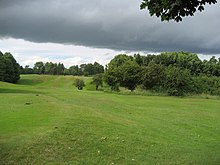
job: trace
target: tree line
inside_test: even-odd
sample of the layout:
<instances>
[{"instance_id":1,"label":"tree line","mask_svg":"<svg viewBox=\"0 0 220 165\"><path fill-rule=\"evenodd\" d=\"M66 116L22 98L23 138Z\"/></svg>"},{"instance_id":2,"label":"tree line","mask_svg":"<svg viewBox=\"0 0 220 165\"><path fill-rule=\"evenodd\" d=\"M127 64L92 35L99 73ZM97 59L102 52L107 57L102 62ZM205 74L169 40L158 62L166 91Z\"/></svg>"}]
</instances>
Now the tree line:
<instances>
[{"instance_id":1,"label":"tree line","mask_svg":"<svg viewBox=\"0 0 220 165\"><path fill-rule=\"evenodd\" d=\"M65 67L63 63L59 63L47 62L45 63L41 61L35 63L33 67L29 67L31 66L27 65L24 67L19 65L11 53L7 52L3 54L0 50L0 81L2 81L12 83L16 83L20 78L20 74L38 74L59 75L64 75L85 76L91 76L99 74L104 73L104 66L103 66L97 62L85 64L78 65L74 65L68 68Z\"/></svg>"},{"instance_id":2,"label":"tree line","mask_svg":"<svg viewBox=\"0 0 220 165\"><path fill-rule=\"evenodd\" d=\"M114 57L105 68L97 62L93 63L77 65L72 66L67 69L62 63L42 62L36 62L33 68L26 66L24 68L17 63L11 53L4 53L0 52L0 81L15 83L20 79L20 73L25 74L39 74L62 75L87 76L93 76L92 82L96 87L97 90L102 85L103 81L109 86L111 90L118 91L120 87L124 87L132 91L133 91L137 88L144 90L148 90L160 93L167 93L168 95L181 96L187 94L200 94L202 93L214 95L220 95L220 58L216 59L214 56L208 60L201 60L196 54L185 52L176 52L162 53L158 55L151 54L147 55L134 54L133 56L121 54ZM85 84L82 82L78 81L76 86L82 89Z\"/></svg>"},{"instance_id":3,"label":"tree line","mask_svg":"<svg viewBox=\"0 0 220 165\"><path fill-rule=\"evenodd\" d=\"M132 91L138 86L145 90L150 90L156 92L161 92L166 93L170 95L179 96L184 95L189 93L196 94L205 93L215 95L220 95L220 59L216 59L214 56L208 60L202 60L195 54L184 52L172 52L168 53L162 53L158 55L149 55L145 56L138 54L133 55L135 56L129 56L125 54L118 55L113 58L107 66L104 76L104 81L110 86L112 90L119 90L119 86L125 87Z\"/></svg>"},{"instance_id":4,"label":"tree line","mask_svg":"<svg viewBox=\"0 0 220 165\"><path fill-rule=\"evenodd\" d=\"M21 74L40 74L59 75L65 75L84 76L90 76L105 72L104 71L104 67L100 64L96 62L93 63L95 64L89 63L87 64L75 65L68 68L65 68L64 64L63 63L59 63L47 62L46 63L40 62L36 62L33 68L29 67L29 65L26 65L23 69L22 65L20 69L21 70Z\"/></svg>"}]
</instances>

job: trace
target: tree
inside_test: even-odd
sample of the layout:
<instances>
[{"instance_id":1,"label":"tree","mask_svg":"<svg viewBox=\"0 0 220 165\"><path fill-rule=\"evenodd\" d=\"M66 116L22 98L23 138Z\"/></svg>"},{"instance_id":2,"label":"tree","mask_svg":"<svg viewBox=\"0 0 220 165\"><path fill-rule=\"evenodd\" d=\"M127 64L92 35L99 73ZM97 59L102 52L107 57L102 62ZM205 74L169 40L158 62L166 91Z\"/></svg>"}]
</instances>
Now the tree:
<instances>
[{"instance_id":1,"label":"tree","mask_svg":"<svg viewBox=\"0 0 220 165\"><path fill-rule=\"evenodd\" d=\"M152 62L153 63L151 63L146 67L144 67L142 75L142 84L145 90L146 89L153 89L153 88L162 86L165 80L166 75L165 74L165 67L163 65L157 64L156 64Z\"/></svg>"},{"instance_id":2,"label":"tree","mask_svg":"<svg viewBox=\"0 0 220 165\"><path fill-rule=\"evenodd\" d=\"M121 79L119 78L120 82L119 80L120 85L127 88L132 91L133 91L140 82L141 80L141 67L134 61L128 61L119 67L118 68L120 74L121 72Z\"/></svg>"},{"instance_id":3,"label":"tree","mask_svg":"<svg viewBox=\"0 0 220 165\"><path fill-rule=\"evenodd\" d=\"M73 75L82 75L82 73L78 65L73 65L75 66L71 66L69 69L70 74Z\"/></svg>"},{"instance_id":4,"label":"tree","mask_svg":"<svg viewBox=\"0 0 220 165\"><path fill-rule=\"evenodd\" d=\"M193 90L192 86L193 82L189 71L187 69L183 69L176 67L169 67L166 69L166 73L165 88L167 89L167 93L170 95L175 96L181 96L187 93L190 93L192 89Z\"/></svg>"},{"instance_id":5,"label":"tree","mask_svg":"<svg viewBox=\"0 0 220 165\"><path fill-rule=\"evenodd\" d=\"M151 16L156 15L157 17L161 17L161 18L162 21L167 20L165 21L174 20L177 22L182 21L182 17L189 16L193 16L194 14L197 10L202 11L204 10L204 5L209 4L213 4L217 3L217 0L143 0L140 6L141 9L149 8L148 9Z\"/></svg>"},{"instance_id":6,"label":"tree","mask_svg":"<svg viewBox=\"0 0 220 165\"><path fill-rule=\"evenodd\" d=\"M52 74L53 72L53 66L52 62L46 62L45 65L45 74Z\"/></svg>"},{"instance_id":7,"label":"tree","mask_svg":"<svg viewBox=\"0 0 220 165\"><path fill-rule=\"evenodd\" d=\"M11 54L11 53L6 52L5 54L0 53L0 81L3 81L12 83L16 83L20 78L20 65L19 65Z\"/></svg>"},{"instance_id":8,"label":"tree","mask_svg":"<svg viewBox=\"0 0 220 165\"><path fill-rule=\"evenodd\" d=\"M165 66L173 66L182 68L187 69L191 72L191 74L197 75L200 74L201 70L202 62L196 54L194 54L186 52L167 52L165 53L161 53L161 54L156 56L153 61L154 62L157 64L161 64Z\"/></svg>"},{"instance_id":9,"label":"tree","mask_svg":"<svg viewBox=\"0 0 220 165\"><path fill-rule=\"evenodd\" d=\"M24 74L33 74L34 72L34 70L33 69L28 66L30 65L26 65L23 69L22 65L20 69L21 72L19 73Z\"/></svg>"},{"instance_id":10,"label":"tree","mask_svg":"<svg viewBox=\"0 0 220 165\"><path fill-rule=\"evenodd\" d=\"M6 64L4 59L4 55L0 50L0 81L4 81L5 74L6 70Z\"/></svg>"},{"instance_id":11,"label":"tree","mask_svg":"<svg viewBox=\"0 0 220 165\"><path fill-rule=\"evenodd\" d=\"M90 63L86 64L81 64L79 70L80 72L81 70L82 75L87 76L95 75L101 73L105 72L104 71L104 67L98 63L96 62L93 63L95 64Z\"/></svg>"},{"instance_id":12,"label":"tree","mask_svg":"<svg viewBox=\"0 0 220 165\"><path fill-rule=\"evenodd\" d=\"M100 64L96 62L94 62L93 66L94 70L94 74L97 74L104 73L104 67Z\"/></svg>"},{"instance_id":13,"label":"tree","mask_svg":"<svg viewBox=\"0 0 220 165\"><path fill-rule=\"evenodd\" d=\"M45 72L46 74L57 75L59 74L59 71L57 63L47 62L45 64ZM64 66L60 64L61 67L65 67ZM60 71L62 71L61 69Z\"/></svg>"},{"instance_id":14,"label":"tree","mask_svg":"<svg viewBox=\"0 0 220 165\"><path fill-rule=\"evenodd\" d=\"M90 64L85 64L84 70L83 73L84 76L94 75L94 69L93 64L89 63Z\"/></svg>"},{"instance_id":15,"label":"tree","mask_svg":"<svg viewBox=\"0 0 220 165\"><path fill-rule=\"evenodd\" d=\"M92 82L90 82L96 86L96 90L98 90L98 87L103 85L101 84L103 83L102 80L102 74L98 74L94 76Z\"/></svg>"},{"instance_id":16,"label":"tree","mask_svg":"<svg viewBox=\"0 0 220 165\"><path fill-rule=\"evenodd\" d=\"M63 64L64 63L58 63L57 68L57 75L63 75L64 74L64 70L65 68Z\"/></svg>"},{"instance_id":17,"label":"tree","mask_svg":"<svg viewBox=\"0 0 220 165\"><path fill-rule=\"evenodd\" d=\"M34 68L32 69L34 69L34 73L40 74L44 74L45 72L45 68L44 63L40 61L41 62L37 62L34 64Z\"/></svg>"},{"instance_id":18,"label":"tree","mask_svg":"<svg viewBox=\"0 0 220 165\"><path fill-rule=\"evenodd\" d=\"M76 78L78 79L75 79L74 85L79 89L77 90L82 90L85 85L84 81L80 79Z\"/></svg>"},{"instance_id":19,"label":"tree","mask_svg":"<svg viewBox=\"0 0 220 165\"><path fill-rule=\"evenodd\" d=\"M117 68L125 63L125 62L130 61L134 61L134 58L131 56L129 56L125 54L120 54L116 56L110 61L110 63L108 65L107 69L108 67L108 69Z\"/></svg>"},{"instance_id":20,"label":"tree","mask_svg":"<svg viewBox=\"0 0 220 165\"><path fill-rule=\"evenodd\" d=\"M65 68L63 72L64 75L70 75L69 69L67 69Z\"/></svg>"},{"instance_id":21,"label":"tree","mask_svg":"<svg viewBox=\"0 0 220 165\"><path fill-rule=\"evenodd\" d=\"M121 77L120 70L119 72L118 68L110 68L109 70L108 68L104 74L104 77L103 78L106 83L111 87L111 90L115 91L119 91L119 84Z\"/></svg>"}]
</instances>

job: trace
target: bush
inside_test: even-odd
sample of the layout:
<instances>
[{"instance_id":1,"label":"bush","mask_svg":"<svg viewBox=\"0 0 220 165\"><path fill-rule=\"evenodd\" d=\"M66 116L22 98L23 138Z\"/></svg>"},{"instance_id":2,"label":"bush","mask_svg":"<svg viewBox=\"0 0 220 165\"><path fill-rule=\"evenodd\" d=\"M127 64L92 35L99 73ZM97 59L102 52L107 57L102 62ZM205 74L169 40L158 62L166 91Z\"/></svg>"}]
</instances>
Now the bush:
<instances>
[{"instance_id":1,"label":"bush","mask_svg":"<svg viewBox=\"0 0 220 165\"><path fill-rule=\"evenodd\" d=\"M75 79L74 85L79 89L77 90L82 90L85 85L84 81L80 79L76 78L78 79Z\"/></svg>"}]
</instances>

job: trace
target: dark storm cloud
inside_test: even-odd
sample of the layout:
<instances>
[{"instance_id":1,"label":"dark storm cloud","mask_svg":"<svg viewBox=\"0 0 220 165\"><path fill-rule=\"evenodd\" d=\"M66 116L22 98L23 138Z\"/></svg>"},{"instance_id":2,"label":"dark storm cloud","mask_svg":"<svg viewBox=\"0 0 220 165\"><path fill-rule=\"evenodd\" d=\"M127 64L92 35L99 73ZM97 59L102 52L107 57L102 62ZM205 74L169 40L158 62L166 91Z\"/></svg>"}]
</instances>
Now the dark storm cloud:
<instances>
[{"instance_id":1,"label":"dark storm cloud","mask_svg":"<svg viewBox=\"0 0 220 165\"><path fill-rule=\"evenodd\" d=\"M110 0L73 0L32 0L0 0L0 37L6 37L21 38L27 40L37 42L49 42L81 45L94 47L115 49L120 50L143 51L153 51L157 52L164 51L189 51L197 53L217 54L220 53L220 34L219 30L220 24L220 15L219 4L205 7L205 11L201 13L196 13L196 16L184 19L182 23L168 22L161 22L157 18L148 16L148 11L140 11L139 6L142 0Z\"/></svg>"}]
</instances>

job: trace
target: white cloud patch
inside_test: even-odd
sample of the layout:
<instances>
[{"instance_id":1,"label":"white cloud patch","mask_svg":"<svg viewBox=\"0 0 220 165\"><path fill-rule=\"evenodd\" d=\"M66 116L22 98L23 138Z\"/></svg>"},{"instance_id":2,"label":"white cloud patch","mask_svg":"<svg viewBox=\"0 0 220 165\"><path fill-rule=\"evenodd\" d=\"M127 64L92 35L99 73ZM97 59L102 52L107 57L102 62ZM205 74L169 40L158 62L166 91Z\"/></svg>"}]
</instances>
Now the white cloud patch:
<instances>
[{"instance_id":1,"label":"white cloud patch","mask_svg":"<svg viewBox=\"0 0 220 165\"><path fill-rule=\"evenodd\" d=\"M87 47L83 46L67 45L51 43L35 43L23 40L24 39L17 39L7 38L9 39L4 39L0 40L0 47L2 52L11 52L18 62L23 66L28 65L33 66L36 62L40 61L47 62L54 62L58 63L59 62L64 63L65 67L69 67L73 65L79 65L85 63L92 63L97 62L103 65L106 65L114 56L118 54L125 53L124 51L117 51L108 49L92 48Z\"/></svg>"}]
</instances>

